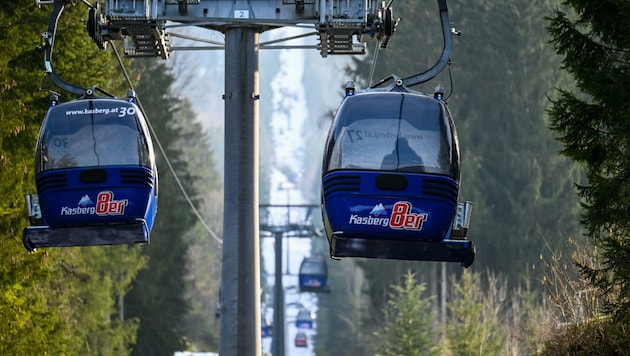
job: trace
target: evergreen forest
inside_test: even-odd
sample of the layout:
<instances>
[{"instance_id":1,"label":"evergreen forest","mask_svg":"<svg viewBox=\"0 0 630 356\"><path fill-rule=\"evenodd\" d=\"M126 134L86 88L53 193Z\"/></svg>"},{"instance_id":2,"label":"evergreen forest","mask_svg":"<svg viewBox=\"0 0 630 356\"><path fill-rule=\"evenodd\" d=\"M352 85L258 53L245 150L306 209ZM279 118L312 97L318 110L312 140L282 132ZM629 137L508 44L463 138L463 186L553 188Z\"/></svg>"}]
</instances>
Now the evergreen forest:
<instances>
[{"instance_id":1,"label":"evergreen forest","mask_svg":"<svg viewBox=\"0 0 630 356\"><path fill-rule=\"evenodd\" d=\"M630 264L629 145L630 141L630 3L626 0L452 1L448 3L452 25L462 33L454 38L452 62L436 79L415 89L430 93L438 83L444 86L459 135L462 169L460 199L474 202L469 238L477 245L477 260L469 269L438 263L367 259L328 260L331 294L318 296L316 355L626 355L630 349ZM85 6L79 1L67 7L59 23L55 49L55 71L67 81L85 87L96 85L122 98L129 87L122 68L126 70L152 126L160 183L160 206L149 246L44 249L28 254L21 242L22 229L29 224L24 205L24 193L35 193L34 148L52 91L59 93L61 102L75 99L55 86L44 74L40 33L45 32L51 8L37 6L30 0L0 0L0 236L0 355L172 355L177 351L218 351L219 321L214 314L219 295L221 246L214 238L222 235L222 180L219 153L213 151L208 135L168 60L123 58L123 68L110 49L100 51L84 30ZM443 48L435 1L393 1L394 16L402 18L388 48L380 51L370 42L367 56L353 56L343 75L363 88L392 73L404 78L432 66ZM321 151L306 152L304 195L318 197ZM333 114L328 111L312 121L313 127L303 134L308 141L322 140ZM269 186L270 144L261 149L261 196ZM312 251L328 254L328 244L323 237L312 240ZM261 116L261 143L270 130ZM191 204L201 215L204 225L193 212ZM332 89L342 91L343 79Z\"/></svg>"},{"instance_id":2,"label":"evergreen forest","mask_svg":"<svg viewBox=\"0 0 630 356\"><path fill-rule=\"evenodd\" d=\"M123 60L123 64L152 127L159 175L159 213L148 246L111 246L91 248L78 247L39 250L29 255L21 244L21 231L27 224L23 194L35 192L34 150L39 128L48 108L50 92L59 92L61 102L74 99L73 95L60 91L43 73L43 51L40 47L40 34L46 30L51 9L48 5L38 8L32 1L3 1L0 10L0 25L3 30L0 36L0 75L2 83L0 109L0 180L1 212L0 235L3 240L0 309L1 320L0 355L171 355L178 350L218 350L218 322L214 315L220 280L220 246L211 235L221 236L222 182L208 138L186 98L171 88L175 78L166 62L158 59ZM87 34L82 19L86 16L86 7L81 3L67 6L59 22L55 47L54 68L57 74L66 81L86 88L95 85L123 98L129 86L112 50L100 51ZM202 213L207 227L201 226L187 199ZM182 194L179 185L185 188L187 198Z\"/></svg>"}]
</instances>

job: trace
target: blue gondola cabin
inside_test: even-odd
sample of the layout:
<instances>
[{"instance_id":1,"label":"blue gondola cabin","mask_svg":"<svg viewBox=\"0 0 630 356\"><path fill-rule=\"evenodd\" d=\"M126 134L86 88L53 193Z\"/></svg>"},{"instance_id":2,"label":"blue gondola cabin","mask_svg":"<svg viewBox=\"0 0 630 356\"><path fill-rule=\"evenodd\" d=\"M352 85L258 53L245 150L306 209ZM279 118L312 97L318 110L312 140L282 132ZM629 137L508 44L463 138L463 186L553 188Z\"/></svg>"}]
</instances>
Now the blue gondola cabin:
<instances>
[{"instance_id":1,"label":"blue gondola cabin","mask_svg":"<svg viewBox=\"0 0 630 356\"><path fill-rule=\"evenodd\" d=\"M313 329L313 316L310 310L305 309L301 309L298 313L297 315L295 324L298 329Z\"/></svg>"},{"instance_id":2,"label":"blue gondola cabin","mask_svg":"<svg viewBox=\"0 0 630 356\"><path fill-rule=\"evenodd\" d=\"M37 196L27 196L27 206L32 226L24 229L23 242L28 251L41 247L84 246L147 243L157 210L157 172L151 139L145 119L139 108L130 100L107 98L84 98L61 104L53 103L42 125L36 150L35 165Z\"/></svg>"},{"instance_id":3,"label":"blue gondola cabin","mask_svg":"<svg viewBox=\"0 0 630 356\"><path fill-rule=\"evenodd\" d=\"M323 256L311 256L309 257L304 257L301 263L299 271L299 286L300 292L328 293L330 292L327 281L327 266Z\"/></svg>"},{"instance_id":4,"label":"blue gondola cabin","mask_svg":"<svg viewBox=\"0 0 630 356\"><path fill-rule=\"evenodd\" d=\"M410 90L403 86L397 86L391 91L368 91L347 96L339 107L330 129L325 147L322 174L322 213L332 257L360 257L407 260L459 262L466 267L471 265L474 259L474 244L466 239L471 203L458 203L460 176L460 160L457 137L453 121L445 103L439 98Z\"/></svg>"}]
</instances>

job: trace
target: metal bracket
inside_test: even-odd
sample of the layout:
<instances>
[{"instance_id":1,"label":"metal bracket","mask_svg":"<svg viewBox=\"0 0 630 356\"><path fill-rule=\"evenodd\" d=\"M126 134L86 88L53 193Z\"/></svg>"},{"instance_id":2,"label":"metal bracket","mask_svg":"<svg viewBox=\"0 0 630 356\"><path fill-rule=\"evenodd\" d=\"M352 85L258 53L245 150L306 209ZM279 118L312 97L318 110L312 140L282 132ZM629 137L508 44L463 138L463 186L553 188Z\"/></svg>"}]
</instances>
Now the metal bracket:
<instances>
[{"instance_id":1,"label":"metal bracket","mask_svg":"<svg viewBox=\"0 0 630 356\"><path fill-rule=\"evenodd\" d=\"M107 0L103 17L97 12L91 15L88 24L88 31L99 47L103 49L105 40L123 40L125 44L125 55L133 57L156 56L167 59L171 49L165 25L167 21L194 26L200 26L220 31L232 26L238 25L259 27L261 31L286 26L304 27L310 24L315 28L319 43L317 47L323 57L336 54L366 54L366 42L375 39L379 41L381 48L386 48L399 21L393 18L391 7L378 0L214 0L210 1L194 0L168 0L164 1L152 0Z\"/></svg>"}]
</instances>

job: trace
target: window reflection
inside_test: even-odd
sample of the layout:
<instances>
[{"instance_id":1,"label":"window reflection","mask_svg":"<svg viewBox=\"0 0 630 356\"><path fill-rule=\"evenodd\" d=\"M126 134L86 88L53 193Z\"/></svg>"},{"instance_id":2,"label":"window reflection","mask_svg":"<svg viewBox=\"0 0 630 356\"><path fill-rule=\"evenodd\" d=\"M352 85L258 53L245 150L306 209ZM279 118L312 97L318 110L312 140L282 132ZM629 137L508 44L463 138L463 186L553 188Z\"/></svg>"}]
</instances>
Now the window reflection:
<instances>
[{"instance_id":1,"label":"window reflection","mask_svg":"<svg viewBox=\"0 0 630 356\"><path fill-rule=\"evenodd\" d=\"M452 150L452 138L446 114L435 100L417 95L404 95L400 93L380 93L375 95L370 94L348 97L338 112L336 126L333 133L334 137L329 138L333 144L329 151L327 170L340 169L354 169L387 170L407 172L423 172L448 175L453 175Z\"/></svg>"},{"instance_id":2,"label":"window reflection","mask_svg":"<svg viewBox=\"0 0 630 356\"><path fill-rule=\"evenodd\" d=\"M116 111L116 105L129 105L123 102L98 103L102 111L108 113L84 114L67 114L71 111L67 106L52 108L46 121L38 152L41 170L81 167L122 165L142 165L151 168L149 148L138 120L135 114L120 115L120 110ZM69 106L78 110L85 110L86 103L81 102L79 108ZM95 104L89 103L91 107Z\"/></svg>"}]
</instances>

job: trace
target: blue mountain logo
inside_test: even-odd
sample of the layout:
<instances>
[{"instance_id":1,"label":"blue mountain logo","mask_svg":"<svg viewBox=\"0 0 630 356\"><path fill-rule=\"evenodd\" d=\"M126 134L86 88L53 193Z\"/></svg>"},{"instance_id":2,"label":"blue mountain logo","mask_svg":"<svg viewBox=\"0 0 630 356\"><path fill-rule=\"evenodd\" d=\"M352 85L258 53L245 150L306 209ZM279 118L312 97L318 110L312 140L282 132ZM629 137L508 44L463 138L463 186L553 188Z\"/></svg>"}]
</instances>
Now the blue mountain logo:
<instances>
[{"instance_id":1,"label":"blue mountain logo","mask_svg":"<svg viewBox=\"0 0 630 356\"><path fill-rule=\"evenodd\" d=\"M382 215L382 216L386 216L388 215L382 203L380 203L376 205L375 206L370 212L370 216L371 215L378 217Z\"/></svg>"},{"instance_id":2,"label":"blue mountain logo","mask_svg":"<svg viewBox=\"0 0 630 356\"><path fill-rule=\"evenodd\" d=\"M92 205L93 203L89 196L87 194L83 196L78 203L79 206L84 207L88 205Z\"/></svg>"}]
</instances>

